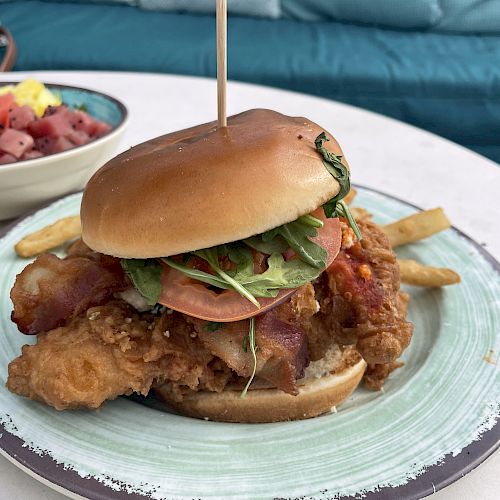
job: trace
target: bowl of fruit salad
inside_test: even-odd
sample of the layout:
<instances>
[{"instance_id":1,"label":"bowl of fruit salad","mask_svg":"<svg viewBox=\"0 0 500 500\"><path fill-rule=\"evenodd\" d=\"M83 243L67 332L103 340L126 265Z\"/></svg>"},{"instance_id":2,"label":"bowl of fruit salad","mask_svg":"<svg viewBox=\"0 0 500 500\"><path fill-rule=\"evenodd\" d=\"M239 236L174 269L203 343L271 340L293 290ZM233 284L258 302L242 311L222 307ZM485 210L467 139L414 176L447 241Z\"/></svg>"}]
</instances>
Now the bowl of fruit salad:
<instances>
[{"instance_id":1,"label":"bowl of fruit salad","mask_svg":"<svg viewBox=\"0 0 500 500\"><path fill-rule=\"evenodd\" d=\"M115 98L93 90L54 84L43 84L35 80L26 80L18 83L0 83L0 220L12 218L37 207L52 199L83 188L90 176L114 154L128 121L128 114L125 105Z\"/></svg>"}]
</instances>

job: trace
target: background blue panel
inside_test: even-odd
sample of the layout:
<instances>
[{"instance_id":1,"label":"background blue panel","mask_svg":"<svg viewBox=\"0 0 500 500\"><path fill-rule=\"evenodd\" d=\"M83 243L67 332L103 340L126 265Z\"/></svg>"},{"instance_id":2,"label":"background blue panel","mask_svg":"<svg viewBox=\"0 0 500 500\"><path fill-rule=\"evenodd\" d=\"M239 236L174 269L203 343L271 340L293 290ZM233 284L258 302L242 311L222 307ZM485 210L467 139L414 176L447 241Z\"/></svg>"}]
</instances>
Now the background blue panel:
<instances>
[{"instance_id":1,"label":"background blue panel","mask_svg":"<svg viewBox=\"0 0 500 500\"><path fill-rule=\"evenodd\" d=\"M434 132L500 161L500 37L492 35L461 35L412 30L400 30L332 21L308 22L281 18L231 17L228 23L228 65L230 78L305 92L356 105L394 117ZM55 69L128 70L215 76L215 22L213 16L148 11L125 5L20 1L0 4L0 19L12 32L18 44L17 70Z\"/></svg>"}]
</instances>

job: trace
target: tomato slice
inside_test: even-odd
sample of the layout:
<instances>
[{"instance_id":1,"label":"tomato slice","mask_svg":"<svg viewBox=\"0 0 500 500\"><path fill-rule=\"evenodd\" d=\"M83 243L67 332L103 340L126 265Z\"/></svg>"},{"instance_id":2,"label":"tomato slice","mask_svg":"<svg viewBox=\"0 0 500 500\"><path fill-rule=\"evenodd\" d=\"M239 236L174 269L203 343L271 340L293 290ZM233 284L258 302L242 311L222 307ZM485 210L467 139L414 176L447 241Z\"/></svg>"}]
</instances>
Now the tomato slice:
<instances>
[{"instance_id":1,"label":"tomato slice","mask_svg":"<svg viewBox=\"0 0 500 500\"><path fill-rule=\"evenodd\" d=\"M322 220L324 224L323 228L318 229L318 233L316 237L312 238L314 242L321 246L326 250L328 255L326 269L330 266L338 255L341 246L342 236L340 222L338 218L327 218L324 213L322 206L314 211L311 215L318 219Z\"/></svg>"},{"instance_id":2,"label":"tomato slice","mask_svg":"<svg viewBox=\"0 0 500 500\"><path fill-rule=\"evenodd\" d=\"M212 291L207 284L191 279L181 272L171 268L165 264L161 278L162 286L162 291L159 301L163 305L187 315L209 321L224 322L230 322L242 320L265 312L286 300L295 293L296 289L282 289L275 298L256 298L262 307L258 308L248 300L233 290ZM341 231L339 219L326 219L321 208L311 214L324 222L324 226L318 230L318 235L314 238L315 242L328 251L327 268L332 264L340 249L341 241Z\"/></svg>"},{"instance_id":3,"label":"tomato slice","mask_svg":"<svg viewBox=\"0 0 500 500\"><path fill-rule=\"evenodd\" d=\"M9 110L15 103L15 96L9 92L0 96L0 124L6 129L9 125Z\"/></svg>"}]
</instances>

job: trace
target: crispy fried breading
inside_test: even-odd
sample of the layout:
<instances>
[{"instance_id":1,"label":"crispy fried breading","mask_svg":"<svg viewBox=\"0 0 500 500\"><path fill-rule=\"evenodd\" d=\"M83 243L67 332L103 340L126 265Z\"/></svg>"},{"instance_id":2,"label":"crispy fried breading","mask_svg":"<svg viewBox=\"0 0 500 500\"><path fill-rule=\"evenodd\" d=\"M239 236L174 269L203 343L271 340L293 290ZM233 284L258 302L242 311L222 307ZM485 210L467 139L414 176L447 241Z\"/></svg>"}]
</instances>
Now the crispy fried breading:
<instances>
[{"instance_id":1,"label":"crispy fried breading","mask_svg":"<svg viewBox=\"0 0 500 500\"><path fill-rule=\"evenodd\" d=\"M399 293L400 279L397 261L388 239L378 226L369 221L359 223L363 239L346 250L342 250L334 263L327 272L329 289L324 300L323 307L331 322L331 331L337 332L339 342L347 344L354 344L368 364L378 365L393 363L410 343L413 331L413 325L406 321L405 314L406 297Z\"/></svg>"},{"instance_id":2,"label":"crispy fried breading","mask_svg":"<svg viewBox=\"0 0 500 500\"><path fill-rule=\"evenodd\" d=\"M385 364L370 364L367 368L363 378L365 385L369 388L377 391L382 390L385 381L392 371L396 370L404 365L404 363L399 361L395 361Z\"/></svg>"},{"instance_id":3,"label":"crispy fried breading","mask_svg":"<svg viewBox=\"0 0 500 500\"><path fill-rule=\"evenodd\" d=\"M179 317L175 319L168 315L159 318L140 316L123 302L112 302L106 305L89 309L86 315L48 333L39 335L37 345L23 347L21 356L10 363L7 386L12 392L47 403L59 410L77 408L98 408L106 400L134 392L146 395L153 384L162 382L167 379L176 381L191 388L201 386L211 390L221 390L229 376L229 369L216 371L207 367L213 358L192 335L193 329Z\"/></svg>"}]
</instances>

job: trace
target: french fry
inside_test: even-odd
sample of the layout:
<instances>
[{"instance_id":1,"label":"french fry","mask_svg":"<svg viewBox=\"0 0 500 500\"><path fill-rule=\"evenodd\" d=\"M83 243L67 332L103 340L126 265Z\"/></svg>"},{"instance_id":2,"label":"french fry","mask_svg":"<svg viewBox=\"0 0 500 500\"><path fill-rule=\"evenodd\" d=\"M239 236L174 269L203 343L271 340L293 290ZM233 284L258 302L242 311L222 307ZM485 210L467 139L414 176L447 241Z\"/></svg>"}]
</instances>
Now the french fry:
<instances>
[{"instance_id":1,"label":"french fry","mask_svg":"<svg viewBox=\"0 0 500 500\"><path fill-rule=\"evenodd\" d=\"M401 281L406 284L424 287L440 287L459 283L461 280L460 275L451 269L443 268L438 268L422 264L414 260L398 260L400 271Z\"/></svg>"},{"instance_id":2,"label":"french fry","mask_svg":"<svg viewBox=\"0 0 500 500\"><path fill-rule=\"evenodd\" d=\"M15 251L21 257L31 257L57 247L68 241L72 240L81 235L81 226L80 217L77 215L60 219L54 223L26 236L15 245Z\"/></svg>"},{"instance_id":3,"label":"french fry","mask_svg":"<svg viewBox=\"0 0 500 500\"><path fill-rule=\"evenodd\" d=\"M351 213L356 221L360 221L364 222L367 221L371 221L373 215L365 209L360 207L351 207L350 209Z\"/></svg>"},{"instance_id":4,"label":"french fry","mask_svg":"<svg viewBox=\"0 0 500 500\"><path fill-rule=\"evenodd\" d=\"M395 247L405 244L421 240L446 229L451 225L442 208L437 208L424 211L399 220L393 223L382 226L383 231L387 234L392 246Z\"/></svg>"}]
</instances>

